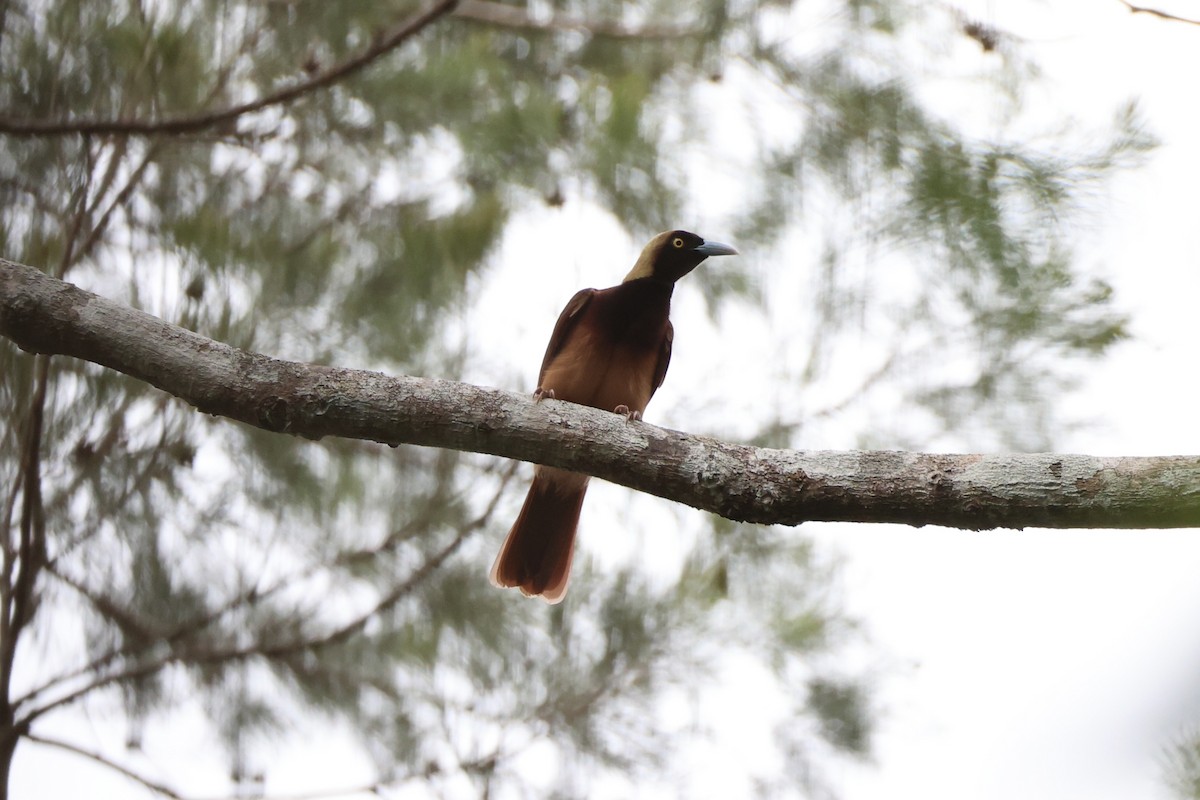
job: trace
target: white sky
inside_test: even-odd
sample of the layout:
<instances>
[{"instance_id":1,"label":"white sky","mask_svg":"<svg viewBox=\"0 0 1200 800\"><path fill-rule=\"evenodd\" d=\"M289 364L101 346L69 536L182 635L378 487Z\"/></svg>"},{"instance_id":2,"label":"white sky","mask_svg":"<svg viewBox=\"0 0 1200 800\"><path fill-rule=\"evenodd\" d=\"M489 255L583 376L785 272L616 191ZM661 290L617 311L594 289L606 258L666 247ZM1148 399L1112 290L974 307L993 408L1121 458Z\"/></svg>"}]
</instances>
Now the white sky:
<instances>
[{"instance_id":1,"label":"white sky","mask_svg":"<svg viewBox=\"0 0 1200 800\"><path fill-rule=\"evenodd\" d=\"M877 764L840 775L847 798L1169 798L1162 781L1161 747L1186 724L1200 722L1200 538L1195 531L964 533L954 531L824 525L808 527L848 556L844 574L848 608L865 619L874 640L900 669L885 682ZM1200 232L1196 186L1200 171L1200 110L1195 80L1200 66L1200 28L1131 14L1115 1L964 3L976 17L1021 34L1054 89L1046 112L1098 121L1125 97L1138 95L1150 127L1164 142L1149 165L1118 180L1110 193L1111 209L1081 256L1106 270L1132 320L1136 339L1091 369L1084 391L1069 401L1099 424L1068 436L1064 450L1102 455L1194 454L1200 451L1200 429L1196 427L1197 300L1200 296ZM1180 2L1174 8L1181 15L1200 12L1200 5Z\"/></svg>"},{"instance_id":2,"label":"white sky","mask_svg":"<svg viewBox=\"0 0 1200 800\"><path fill-rule=\"evenodd\" d=\"M1189 720L1200 720L1200 537L1196 532L1000 532L984 534L884 526L808 525L803 531L844 556L844 601L849 612L863 619L878 656L880 727L874 764L846 767L827 776L845 798L1089 798L1168 798L1161 781L1160 747ZM1132 313L1136 339L1091 368L1086 390L1068 400L1099 424L1068 436L1065 450L1104 455L1200 453L1200 431L1195 424L1197 301L1200 296L1200 151L1199 28L1130 14L1115 0L959 4L978 18L1019 34L1046 74L1048 120L1064 112L1100 125L1123 99L1138 94L1151 128L1164 142L1147 167L1118 179L1109 195L1109 208L1082 254L1085 264L1101 265L1116 286L1118 301ZM528 363L530 381L550 326L565 299L581 285L606 285L622 276L626 259L593 253L548 282L544 304L514 322L508 314L504 348L514 363ZM142 797L145 794L79 762L24 746L15 768L14 797ZM315 746L288 751L271 768L299 778L274 785L276 790L345 786L369 777L369 765L330 736ZM222 792L221 762L186 720L176 726L174 753L157 751L153 773L200 794ZM568 208L559 219L565 236L586 226L589 241L625 241L618 227ZM726 796L738 786L723 786L712 764L697 763L691 797ZM623 505L630 501L624 488L595 486L588 506ZM731 685L714 703L735 710L746 702L743 690ZM726 742L754 742L764 731L731 725ZM478 375L478 381L517 390L509 375ZM681 287L676 304L684 314L699 302ZM505 246L515 248L535 230L514 230ZM338 778L328 777L330 761L346 765ZM675 380L688 370L676 363L664 394ZM315 764L326 765L319 780L304 773ZM686 427L684 419L651 419L675 427ZM698 231L721 240L725 231ZM641 541L643 553L661 545Z\"/></svg>"}]
</instances>

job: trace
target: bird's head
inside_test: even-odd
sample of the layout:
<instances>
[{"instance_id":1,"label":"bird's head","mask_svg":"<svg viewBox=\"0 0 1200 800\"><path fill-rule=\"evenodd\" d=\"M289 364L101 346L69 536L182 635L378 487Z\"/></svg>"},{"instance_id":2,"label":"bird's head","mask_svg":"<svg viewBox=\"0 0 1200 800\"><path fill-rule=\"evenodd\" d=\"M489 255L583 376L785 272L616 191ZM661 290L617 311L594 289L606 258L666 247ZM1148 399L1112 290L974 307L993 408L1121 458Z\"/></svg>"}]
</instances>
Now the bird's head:
<instances>
[{"instance_id":1,"label":"bird's head","mask_svg":"<svg viewBox=\"0 0 1200 800\"><path fill-rule=\"evenodd\" d=\"M681 230L658 233L645 247L633 268L625 278L624 282L645 278L672 283L688 273L709 256L737 254L737 250L726 244L705 240L696 234Z\"/></svg>"}]
</instances>

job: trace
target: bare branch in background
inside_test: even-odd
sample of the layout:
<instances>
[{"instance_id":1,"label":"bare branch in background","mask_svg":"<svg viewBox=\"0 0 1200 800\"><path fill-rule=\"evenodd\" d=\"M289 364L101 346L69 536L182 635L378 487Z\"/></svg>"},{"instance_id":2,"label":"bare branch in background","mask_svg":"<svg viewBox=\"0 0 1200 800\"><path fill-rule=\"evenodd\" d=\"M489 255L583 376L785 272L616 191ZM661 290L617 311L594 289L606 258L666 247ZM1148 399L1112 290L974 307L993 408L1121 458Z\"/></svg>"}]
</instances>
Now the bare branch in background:
<instances>
[{"instance_id":1,"label":"bare branch in background","mask_svg":"<svg viewBox=\"0 0 1200 800\"><path fill-rule=\"evenodd\" d=\"M184 796L165 784L158 782L123 765L103 754L59 739L42 736L26 732L25 739L30 742L66 751L108 768L158 794L174 800L185 800Z\"/></svg>"},{"instance_id":2,"label":"bare branch in background","mask_svg":"<svg viewBox=\"0 0 1200 800\"><path fill-rule=\"evenodd\" d=\"M431 6L406 20L391 32L376 38L366 50L310 77L255 100L219 110L158 120L114 119L41 120L0 117L0 133L16 136L56 136L86 134L109 135L150 135L157 134L176 135L196 132L234 121L240 117L273 106L289 103L307 94L342 81L393 50L453 9L458 0L439 0Z\"/></svg>"},{"instance_id":3,"label":"bare branch in background","mask_svg":"<svg viewBox=\"0 0 1200 800\"><path fill-rule=\"evenodd\" d=\"M1144 7L1134 5L1126 0L1119 0L1130 12L1135 14L1142 13L1154 16L1166 20L1180 22L1193 25L1200 25L1200 20L1182 17L1170 13L1155 9Z\"/></svg>"},{"instance_id":4,"label":"bare branch in background","mask_svg":"<svg viewBox=\"0 0 1200 800\"><path fill-rule=\"evenodd\" d=\"M110 769L155 793L174 800L189 800L189 796L185 795L166 784L152 779L99 752L63 740L29 733L25 738L30 742L65 751ZM399 776L354 786L289 794L271 795L255 795L270 800L312 800L355 795L378 794L384 789L399 786L414 780L428 780L443 771L432 761L423 772ZM468 762L459 766L465 771L477 766L478 762ZM233 800L233 798L214 798L209 800Z\"/></svg>"},{"instance_id":5,"label":"bare branch in background","mask_svg":"<svg viewBox=\"0 0 1200 800\"><path fill-rule=\"evenodd\" d=\"M543 32L576 31L599 37L625 39L667 39L684 38L698 34L696 30L675 26L659 26L653 25L629 26L555 14L542 18L531 14L527 8L488 0L460 0L453 16L498 26Z\"/></svg>"}]
</instances>

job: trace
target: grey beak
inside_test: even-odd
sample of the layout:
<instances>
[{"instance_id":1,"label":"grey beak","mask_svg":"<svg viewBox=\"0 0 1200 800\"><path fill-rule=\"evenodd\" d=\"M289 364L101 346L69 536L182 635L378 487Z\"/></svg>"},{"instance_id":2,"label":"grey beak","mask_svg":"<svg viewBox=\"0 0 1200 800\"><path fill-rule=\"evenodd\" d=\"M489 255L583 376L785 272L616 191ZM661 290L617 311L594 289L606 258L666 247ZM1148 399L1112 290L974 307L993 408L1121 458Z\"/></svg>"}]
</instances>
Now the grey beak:
<instances>
[{"instance_id":1,"label":"grey beak","mask_svg":"<svg viewBox=\"0 0 1200 800\"><path fill-rule=\"evenodd\" d=\"M694 251L705 256L731 255L738 254L738 251L730 245L712 241L706 241L693 249Z\"/></svg>"}]
</instances>

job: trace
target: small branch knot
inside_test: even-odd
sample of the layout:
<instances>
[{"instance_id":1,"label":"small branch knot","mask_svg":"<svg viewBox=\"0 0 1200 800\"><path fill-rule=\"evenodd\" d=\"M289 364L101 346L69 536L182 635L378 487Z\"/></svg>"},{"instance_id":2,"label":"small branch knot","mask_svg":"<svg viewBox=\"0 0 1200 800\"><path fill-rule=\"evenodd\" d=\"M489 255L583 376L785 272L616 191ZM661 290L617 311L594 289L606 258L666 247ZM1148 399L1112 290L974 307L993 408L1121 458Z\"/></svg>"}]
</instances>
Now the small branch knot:
<instances>
[{"instance_id":1,"label":"small branch knot","mask_svg":"<svg viewBox=\"0 0 1200 800\"><path fill-rule=\"evenodd\" d=\"M287 400L281 397L276 396L268 398L259 404L257 417L261 427L272 432L288 432L292 426L292 418L290 405Z\"/></svg>"}]
</instances>

